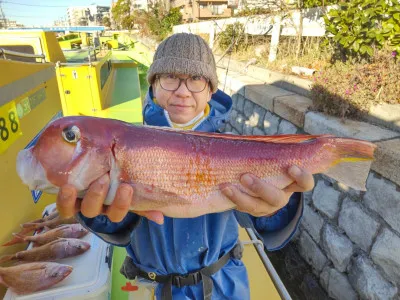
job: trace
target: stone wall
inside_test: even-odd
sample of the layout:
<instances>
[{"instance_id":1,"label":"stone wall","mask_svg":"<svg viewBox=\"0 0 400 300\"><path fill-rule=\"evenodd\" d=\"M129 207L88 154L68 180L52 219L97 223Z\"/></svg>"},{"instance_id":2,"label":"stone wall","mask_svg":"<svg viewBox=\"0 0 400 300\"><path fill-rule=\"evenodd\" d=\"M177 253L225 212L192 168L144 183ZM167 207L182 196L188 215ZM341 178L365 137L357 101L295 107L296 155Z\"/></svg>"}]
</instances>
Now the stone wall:
<instances>
[{"instance_id":1,"label":"stone wall","mask_svg":"<svg viewBox=\"0 0 400 300\"><path fill-rule=\"evenodd\" d=\"M220 88L233 97L233 109L230 121L224 130L240 134L268 135L300 133L319 134L328 133L340 136L358 138L375 142L378 146L376 157L367 181L367 192L362 192L351 189L324 175L315 175L315 188L307 194L304 215L299 230L291 243L295 244L301 255L308 263L329 296L335 299L400 299L400 171L400 133L362 122L350 121L343 122L336 118L326 116L320 113L309 111L311 100L295 93L272 85L268 85L263 81L230 71L226 76L226 69L219 69Z\"/></svg>"},{"instance_id":2,"label":"stone wall","mask_svg":"<svg viewBox=\"0 0 400 300\"><path fill-rule=\"evenodd\" d=\"M339 119L310 111L311 100L307 97L309 93L309 81L292 76L280 74L253 66L248 66L248 73L255 75L251 77L244 74L245 66L233 61L229 62L217 59L224 68L218 68L219 88L233 97L233 109L230 121L224 130L240 134L268 135L297 133L320 134L332 134L340 136L357 138L375 142L378 146L376 157L367 181L367 192L362 192L351 189L323 175L315 175L315 188L305 195L306 203L300 227L292 242L286 247L293 256L293 248L299 249L300 254L311 267L313 272L328 295L335 299L400 299L400 140L398 108L394 110L396 114L390 122L394 124L393 131L363 122L347 121L343 123ZM324 299L323 294L319 294L305 299ZM228 65L239 72L226 71ZM305 287L306 292L311 287Z\"/></svg>"}]
</instances>

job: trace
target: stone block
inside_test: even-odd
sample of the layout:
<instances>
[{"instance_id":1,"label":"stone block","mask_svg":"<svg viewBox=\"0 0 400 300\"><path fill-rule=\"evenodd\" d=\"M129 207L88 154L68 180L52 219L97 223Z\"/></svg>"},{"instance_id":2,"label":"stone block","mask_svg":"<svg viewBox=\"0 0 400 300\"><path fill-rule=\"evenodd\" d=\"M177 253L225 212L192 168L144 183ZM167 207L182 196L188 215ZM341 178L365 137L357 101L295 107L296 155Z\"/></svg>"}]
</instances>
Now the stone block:
<instances>
[{"instance_id":1,"label":"stone block","mask_svg":"<svg viewBox=\"0 0 400 300\"><path fill-rule=\"evenodd\" d=\"M377 238L373 246L370 254L372 259L377 265L381 266L384 271L392 281L400 285L400 237L389 230L385 228Z\"/></svg>"},{"instance_id":2,"label":"stone block","mask_svg":"<svg viewBox=\"0 0 400 300\"><path fill-rule=\"evenodd\" d=\"M353 259L352 264L349 271L349 280L351 284L360 295L362 299L393 299L398 291L397 287L392 284L385 279L373 265L365 256L358 256Z\"/></svg>"},{"instance_id":3,"label":"stone block","mask_svg":"<svg viewBox=\"0 0 400 300\"><path fill-rule=\"evenodd\" d=\"M278 130L278 134L293 134L297 133L298 128L290 122L285 120L286 119L282 119L279 125Z\"/></svg>"},{"instance_id":4,"label":"stone block","mask_svg":"<svg viewBox=\"0 0 400 300\"><path fill-rule=\"evenodd\" d=\"M232 100L232 107L233 109L237 109L238 96L240 96L236 93L231 96Z\"/></svg>"},{"instance_id":5,"label":"stone block","mask_svg":"<svg viewBox=\"0 0 400 300\"><path fill-rule=\"evenodd\" d=\"M367 191L364 196L364 202L367 207L376 212L395 230L400 234L400 193L394 184L382 178L376 178L371 172L367 181Z\"/></svg>"},{"instance_id":6,"label":"stone block","mask_svg":"<svg viewBox=\"0 0 400 300\"><path fill-rule=\"evenodd\" d=\"M319 180L316 185L314 189L312 198L314 206L323 213L331 219L335 218L339 211L339 199L340 193L331 187L326 185L323 180Z\"/></svg>"},{"instance_id":7,"label":"stone block","mask_svg":"<svg viewBox=\"0 0 400 300\"><path fill-rule=\"evenodd\" d=\"M375 160L372 164L371 168L385 177L389 179L393 182L400 186L400 151L400 138L395 139L376 143L379 146L375 152Z\"/></svg>"},{"instance_id":8,"label":"stone block","mask_svg":"<svg viewBox=\"0 0 400 300\"><path fill-rule=\"evenodd\" d=\"M324 223L324 219L308 205L305 205L304 208L303 217L301 221L302 226L303 226L314 240L319 244L320 242L320 234L322 227Z\"/></svg>"},{"instance_id":9,"label":"stone block","mask_svg":"<svg viewBox=\"0 0 400 300\"><path fill-rule=\"evenodd\" d=\"M321 274L321 283L327 291L329 296L334 299L339 300L357 300L358 298L357 294L351 285L346 275L338 271L333 268L326 267Z\"/></svg>"},{"instance_id":10,"label":"stone block","mask_svg":"<svg viewBox=\"0 0 400 300\"><path fill-rule=\"evenodd\" d=\"M265 135L263 131L260 129L256 127L256 128L253 129L253 133L251 134L256 135Z\"/></svg>"},{"instance_id":11,"label":"stone block","mask_svg":"<svg viewBox=\"0 0 400 300\"><path fill-rule=\"evenodd\" d=\"M308 109L312 104L312 100L308 98L298 95L291 95L287 96L277 97L274 102L274 113L287 120L299 127L303 128L304 126L305 113L309 110Z\"/></svg>"},{"instance_id":12,"label":"stone block","mask_svg":"<svg viewBox=\"0 0 400 300\"><path fill-rule=\"evenodd\" d=\"M265 134L268 135L275 135L278 131L279 124L280 120L277 116L268 111L267 111L264 118L263 122L263 126Z\"/></svg>"},{"instance_id":13,"label":"stone block","mask_svg":"<svg viewBox=\"0 0 400 300\"><path fill-rule=\"evenodd\" d=\"M251 113L248 112L246 116L249 119L244 123L247 125L253 128L260 126L261 128L265 115L265 110L257 105L253 104L251 101L247 100L246 101L244 111L245 109L245 113L249 108L249 106L246 107L247 103L251 103L252 107Z\"/></svg>"},{"instance_id":14,"label":"stone block","mask_svg":"<svg viewBox=\"0 0 400 300\"><path fill-rule=\"evenodd\" d=\"M366 119L373 123L387 127L392 130L400 132L400 104L393 104L383 103L381 104L372 106Z\"/></svg>"},{"instance_id":15,"label":"stone block","mask_svg":"<svg viewBox=\"0 0 400 300\"><path fill-rule=\"evenodd\" d=\"M264 119L266 114L267 110L266 110L260 106L256 104L255 104L253 113L252 114L249 119L252 117L253 117L255 122L257 119L257 126L261 128L262 128Z\"/></svg>"},{"instance_id":16,"label":"stone block","mask_svg":"<svg viewBox=\"0 0 400 300\"><path fill-rule=\"evenodd\" d=\"M245 121L244 125L243 126L243 135L252 135L253 130L255 127L250 125L249 122L250 121Z\"/></svg>"},{"instance_id":17,"label":"stone block","mask_svg":"<svg viewBox=\"0 0 400 300\"><path fill-rule=\"evenodd\" d=\"M350 261L350 259L353 253L353 245L351 241L344 235L338 232L335 228L328 224L324 228L322 232L322 244L326 253L328 258L332 261L336 269L343 273L346 269Z\"/></svg>"},{"instance_id":18,"label":"stone block","mask_svg":"<svg viewBox=\"0 0 400 300\"><path fill-rule=\"evenodd\" d=\"M245 117L241 113L233 111L231 115L231 119L230 120L231 125L241 134L243 133L243 128L245 120Z\"/></svg>"},{"instance_id":19,"label":"stone block","mask_svg":"<svg viewBox=\"0 0 400 300\"><path fill-rule=\"evenodd\" d=\"M232 128L234 127L230 126L232 125L228 123L228 125L227 123L224 129L224 132L227 133L228 133L232 132Z\"/></svg>"},{"instance_id":20,"label":"stone block","mask_svg":"<svg viewBox=\"0 0 400 300\"><path fill-rule=\"evenodd\" d=\"M242 133L239 133L234 127L232 130L232 134L236 135L240 135Z\"/></svg>"},{"instance_id":21,"label":"stone block","mask_svg":"<svg viewBox=\"0 0 400 300\"><path fill-rule=\"evenodd\" d=\"M269 111L273 112L274 106L274 100L279 97L285 96L294 95L294 93L274 86L268 85L250 85L246 86L245 95L246 98L252 101L258 105Z\"/></svg>"},{"instance_id":22,"label":"stone block","mask_svg":"<svg viewBox=\"0 0 400 300\"><path fill-rule=\"evenodd\" d=\"M244 107L243 111L245 116L248 118L253 114L255 104L250 100L246 99L246 96L245 98Z\"/></svg>"},{"instance_id":23,"label":"stone block","mask_svg":"<svg viewBox=\"0 0 400 300\"><path fill-rule=\"evenodd\" d=\"M238 96L236 109L241 113L243 114L244 112L244 108L245 100L244 96L237 94Z\"/></svg>"},{"instance_id":24,"label":"stone block","mask_svg":"<svg viewBox=\"0 0 400 300\"><path fill-rule=\"evenodd\" d=\"M342 137L347 137L360 139L370 141L377 141L396 137L400 137L400 133L381 128L377 126L364 122L349 120L342 122L340 118L329 116L316 112L307 112L305 117L304 130L311 134L331 134Z\"/></svg>"},{"instance_id":25,"label":"stone block","mask_svg":"<svg viewBox=\"0 0 400 300\"><path fill-rule=\"evenodd\" d=\"M299 251L302 257L314 268L319 272L323 269L325 265L328 261L326 257L319 247L318 246L306 232L307 231L302 231L302 232L299 239Z\"/></svg>"},{"instance_id":26,"label":"stone block","mask_svg":"<svg viewBox=\"0 0 400 300\"><path fill-rule=\"evenodd\" d=\"M306 191L308 192L303 192L303 198L305 202L305 204L310 204L312 201L312 197L313 191Z\"/></svg>"},{"instance_id":27,"label":"stone block","mask_svg":"<svg viewBox=\"0 0 400 300\"><path fill-rule=\"evenodd\" d=\"M362 249L367 252L368 252L370 248L380 226L380 224L365 212L363 210L360 204L354 202L348 198L345 198L342 204L341 210L339 216L338 223L340 227L344 230L351 240L355 243Z\"/></svg>"},{"instance_id":28,"label":"stone block","mask_svg":"<svg viewBox=\"0 0 400 300\"><path fill-rule=\"evenodd\" d=\"M323 288L324 288L327 292L329 287L329 282L330 272L331 268L328 266L326 266L320 274L320 283Z\"/></svg>"}]
</instances>

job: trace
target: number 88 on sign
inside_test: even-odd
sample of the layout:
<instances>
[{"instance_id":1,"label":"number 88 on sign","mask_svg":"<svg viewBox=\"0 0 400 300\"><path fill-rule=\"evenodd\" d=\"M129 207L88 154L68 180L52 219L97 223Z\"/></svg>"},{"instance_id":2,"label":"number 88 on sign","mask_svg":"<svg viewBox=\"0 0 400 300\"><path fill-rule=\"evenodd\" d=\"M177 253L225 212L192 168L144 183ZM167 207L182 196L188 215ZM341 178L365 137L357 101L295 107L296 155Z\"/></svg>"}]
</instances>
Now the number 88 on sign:
<instances>
[{"instance_id":1,"label":"number 88 on sign","mask_svg":"<svg viewBox=\"0 0 400 300\"><path fill-rule=\"evenodd\" d=\"M9 147L21 134L19 119L17 114L16 107L14 101L12 101L0 107L0 154L6 151Z\"/></svg>"}]
</instances>

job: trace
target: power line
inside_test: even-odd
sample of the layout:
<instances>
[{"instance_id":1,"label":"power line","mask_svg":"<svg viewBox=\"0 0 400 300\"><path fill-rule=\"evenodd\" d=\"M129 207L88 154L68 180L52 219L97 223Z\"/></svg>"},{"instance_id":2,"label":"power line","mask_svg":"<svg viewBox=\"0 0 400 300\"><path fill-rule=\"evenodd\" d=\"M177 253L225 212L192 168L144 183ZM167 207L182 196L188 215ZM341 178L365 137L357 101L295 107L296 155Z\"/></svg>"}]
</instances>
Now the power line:
<instances>
[{"instance_id":1,"label":"power line","mask_svg":"<svg viewBox=\"0 0 400 300\"><path fill-rule=\"evenodd\" d=\"M42 16L44 15L40 16L40 15L38 16L34 15L36 16L30 15L32 16L25 16L13 15L9 15L9 14L6 16L11 17L26 18L43 18L48 16Z\"/></svg>"},{"instance_id":2,"label":"power line","mask_svg":"<svg viewBox=\"0 0 400 300\"><path fill-rule=\"evenodd\" d=\"M28 6L41 7L45 7L52 8L56 7L61 8L66 8L70 6L63 6L51 5L47 5L31 4L19 3L11 1L3 1L3 3L11 4L16 5Z\"/></svg>"}]
</instances>

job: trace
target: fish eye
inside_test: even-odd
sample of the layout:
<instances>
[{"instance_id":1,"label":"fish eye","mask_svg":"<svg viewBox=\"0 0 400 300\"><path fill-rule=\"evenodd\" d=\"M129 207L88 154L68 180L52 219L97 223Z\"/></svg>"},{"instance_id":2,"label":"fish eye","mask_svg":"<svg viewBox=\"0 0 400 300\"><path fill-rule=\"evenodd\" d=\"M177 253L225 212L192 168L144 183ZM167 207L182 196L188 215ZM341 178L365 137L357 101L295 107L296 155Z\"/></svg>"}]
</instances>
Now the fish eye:
<instances>
[{"instance_id":1,"label":"fish eye","mask_svg":"<svg viewBox=\"0 0 400 300\"><path fill-rule=\"evenodd\" d=\"M51 277L58 277L59 275L59 273L57 272L55 272L51 274Z\"/></svg>"},{"instance_id":2,"label":"fish eye","mask_svg":"<svg viewBox=\"0 0 400 300\"><path fill-rule=\"evenodd\" d=\"M63 137L67 142L72 143L77 143L80 139L81 136L79 128L76 126L71 126L73 127L68 127L63 129L62 134Z\"/></svg>"}]
</instances>

